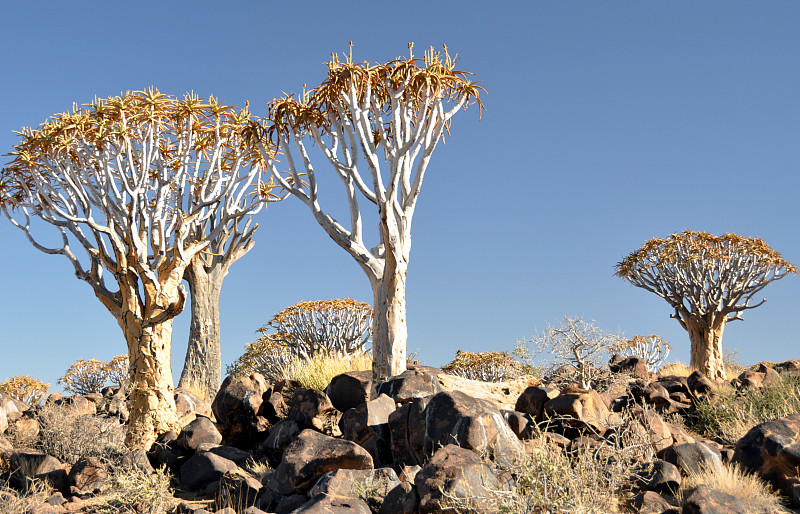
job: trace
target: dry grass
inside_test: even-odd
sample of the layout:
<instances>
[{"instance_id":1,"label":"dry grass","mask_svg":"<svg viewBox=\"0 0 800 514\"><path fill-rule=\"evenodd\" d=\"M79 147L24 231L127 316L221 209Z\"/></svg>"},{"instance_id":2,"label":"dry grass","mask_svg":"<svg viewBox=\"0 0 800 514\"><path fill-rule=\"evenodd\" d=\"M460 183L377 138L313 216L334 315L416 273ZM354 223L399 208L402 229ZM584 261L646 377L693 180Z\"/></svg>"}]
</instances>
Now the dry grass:
<instances>
[{"instance_id":1,"label":"dry grass","mask_svg":"<svg viewBox=\"0 0 800 514\"><path fill-rule=\"evenodd\" d=\"M687 377L697 370L681 362L673 362L664 365L658 370L658 374L662 376L670 376ZM744 369L744 367L737 363L732 361L725 361L725 380L730 380L737 377Z\"/></svg>"},{"instance_id":2,"label":"dry grass","mask_svg":"<svg viewBox=\"0 0 800 514\"><path fill-rule=\"evenodd\" d=\"M324 390L334 376L350 371L372 370L372 354L358 354L346 357L336 356L318 355L307 361L299 359L293 359L286 368L284 378L296 380L305 388L319 390Z\"/></svg>"},{"instance_id":3,"label":"dry grass","mask_svg":"<svg viewBox=\"0 0 800 514\"><path fill-rule=\"evenodd\" d=\"M152 474L148 474L138 468L118 466L113 468L107 488L103 492L102 501L91 508L91 513L102 514L116 514L120 513L131 514L162 514L170 511L177 506L178 500L174 497L171 487L171 476L164 466Z\"/></svg>"},{"instance_id":4,"label":"dry grass","mask_svg":"<svg viewBox=\"0 0 800 514\"><path fill-rule=\"evenodd\" d=\"M51 488L41 481L37 480L30 482L26 493L21 493L9 487L7 483L4 484L0 483L0 511L4 514L27 514L32 512L31 506L42 504L51 494Z\"/></svg>"},{"instance_id":5,"label":"dry grass","mask_svg":"<svg viewBox=\"0 0 800 514\"><path fill-rule=\"evenodd\" d=\"M691 490L700 485L706 485L717 491L736 497L746 505L747 512L776 514L791 512L785 509L780 499L763 480L756 476L745 472L737 464L724 463L720 471L705 470L701 472L691 472L683 480L677 495L681 502L689 495Z\"/></svg>"}]
</instances>

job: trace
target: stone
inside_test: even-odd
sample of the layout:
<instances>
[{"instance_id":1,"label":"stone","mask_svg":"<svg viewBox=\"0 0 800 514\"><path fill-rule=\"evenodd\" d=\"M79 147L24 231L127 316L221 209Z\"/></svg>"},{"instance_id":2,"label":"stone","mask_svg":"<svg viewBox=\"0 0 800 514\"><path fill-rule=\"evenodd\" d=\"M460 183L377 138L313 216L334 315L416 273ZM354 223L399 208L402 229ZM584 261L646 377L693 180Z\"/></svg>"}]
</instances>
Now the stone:
<instances>
[{"instance_id":1,"label":"stone","mask_svg":"<svg viewBox=\"0 0 800 514\"><path fill-rule=\"evenodd\" d=\"M63 465L59 460L42 452L31 449L16 449L5 454L4 458L7 463L8 468L13 470L8 479L11 486L20 489L25 486L28 478L31 478L58 470L63 470Z\"/></svg>"},{"instance_id":2,"label":"stone","mask_svg":"<svg viewBox=\"0 0 800 514\"><path fill-rule=\"evenodd\" d=\"M489 466L472 451L450 443L435 452L429 461L415 477L415 486L420 499L419 513L443 512L445 503L454 500L464 502L469 512L478 514L499 512L498 504L492 501L492 491L500 490L502 485ZM480 498L479 502L473 503L472 498Z\"/></svg>"},{"instance_id":3,"label":"stone","mask_svg":"<svg viewBox=\"0 0 800 514\"><path fill-rule=\"evenodd\" d=\"M255 444L259 433L268 429L257 416L260 407L263 401L263 395L269 391L269 387L261 373L253 373L247 376L238 377L233 375L226 377L212 403L212 411L216 420L224 426L223 438L230 441L232 446L248 448Z\"/></svg>"},{"instance_id":4,"label":"stone","mask_svg":"<svg viewBox=\"0 0 800 514\"><path fill-rule=\"evenodd\" d=\"M395 471L389 467L384 468L355 470L351 469L341 469L329 472L322 476L308 492L309 497L324 493L329 495L349 497L363 497L367 495L383 498L396 486L401 483Z\"/></svg>"},{"instance_id":5,"label":"stone","mask_svg":"<svg viewBox=\"0 0 800 514\"><path fill-rule=\"evenodd\" d=\"M176 388L174 391L174 400L176 405L176 409L181 426L185 426L194 420L197 415L205 416L207 418L211 418L213 414L210 404L184 388Z\"/></svg>"},{"instance_id":6,"label":"stone","mask_svg":"<svg viewBox=\"0 0 800 514\"><path fill-rule=\"evenodd\" d=\"M701 442L691 443L675 444L657 453L658 457L677 466L680 471L684 474L695 473L701 473L704 471L710 471L718 473L722 473L722 461L720 455L707 445Z\"/></svg>"},{"instance_id":7,"label":"stone","mask_svg":"<svg viewBox=\"0 0 800 514\"><path fill-rule=\"evenodd\" d=\"M663 497L657 493L652 491L643 491L634 496L632 502L632 506L636 509L635 512L642 514L663 514L674 507Z\"/></svg>"},{"instance_id":8,"label":"stone","mask_svg":"<svg viewBox=\"0 0 800 514\"><path fill-rule=\"evenodd\" d=\"M333 406L339 411L344 412L372 399L371 395L373 383L371 370L365 370L363 371L351 371L335 376L325 390Z\"/></svg>"},{"instance_id":9,"label":"stone","mask_svg":"<svg viewBox=\"0 0 800 514\"><path fill-rule=\"evenodd\" d=\"M390 415L396 410L395 401L382 393L377 399L359 404L344 413L339 424L343 439L355 442L367 450L373 458L373 462L378 466L392 464L392 459L388 421Z\"/></svg>"},{"instance_id":10,"label":"stone","mask_svg":"<svg viewBox=\"0 0 800 514\"><path fill-rule=\"evenodd\" d=\"M653 411L639 408L634 411L634 417L645 429L649 440L652 445L654 451L658 452L665 449L673 444L672 432L667 424L660 415Z\"/></svg>"},{"instance_id":11,"label":"stone","mask_svg":"<svg viewBox=\"0 0 800 514\"><path fill-rule=\"evenodd\" d=\"M737 378L742 387L750 389L757 389L763 387L763 382L766 374L754 371L748 370L744 370Z\"/></svg>"},{"instance_id":12,"label":"stone","mask_svg":"<svg viewBox=\"0 0 800 514\"><path fill-rule=\"evenodd\" d=\"M219 509L226 505L245 506L250 506L255 503L263 486L258 480L237 470L225 473L219 480L218 491L216 495L216 508Z\"/></svg>"},{"instance_id":13,"label":"stone","mask_svg":"<svg viewBox=\"0 0 800 514\"><path fill-rule=\"evenodd\" d=\"M342 436L338 425L342 415L333 405L327 395L323 392L311 389L301 388L296 388L293 394L287 419L294 421L302 428L312 428L333 437Z\"/></svg>"},{"instance_id":14,"label":"stone","mask_svg":"<svg viewBox=\"0 0 800 514\"><path fill-rule=\"evenodd\" d=\"M97 457L90 456L79 459L72 467L68 475L69 481L71 485L82 491L93 491L101 489L107 481L108 477L108 471L106 465Z\"/></svg>"},{"instance_id":15,"label":"stone","mask_svg":"<svg viewBox=\"0 0 800 514\"><path fill-rule=\"evenodd\" d=\"M404 404L416 399L434 395L442 391L442 387L437 378L438 374L434 374L422 369L409 369L399 375L388 380L377 387L377 395L385 394L398 403Z\"/></svg>"},{"instance_id":16,"label":"stone","mask_svg":"<svg viewBox=\"0 0 800 514\"><path fill-rule=\"evenodd\" d=\"M527 437L530 437L533 432L533 421L530 415L516 411L502 410L501 414L511 430L516 435L518 439L523 439Z\"/></svg>"},{"instance_id":17,"label":"stone","mask_svg":"<svg viewBox=\"0 0 800 514\"><path fill-rule=\"evenodd\" d=\"M372 459L368 452L353 442L333 438L307 428L302 431L286 449L280 463L271 478L267 483L269 487L280 494L286 495L305 492L324 474L339 469L369 469L374 467Z\"/></svg>"},{"instance_id":18,"label":"stone","mask_svg":"<svg viewBox=\"0 0 800 514\"><path fill-rule=\"evenodd\" d=\"M736 444L734 461L739 463L748 471L757 473L774 487L793 500L795 506L800 506L800 498L797 498L797 492L800 487L800 477L795 470L800 466L800 412L791 415L761 423L750 429Z\"/></svg>"},{"instance_id":19,"label":"stone","mask_svg":"<svg viewBox=\"0 0 800 514\"><path fill-rule=\"evenodd\" d=\"M544 404L548 401L557 397L560 393L559 389L543 386L532 386L525 389L516 401L514 410L530 415L535 420L539 422L543 420L544 408Z\"/></svg>"},{"instance_id":20,"label":"stone","mask_svg":"<svg viewBox=\"0 0 800 514\"><path fill-rule=\"evenodd\" d=\"M288 514L294 512L305 504L308 500L307 495L294 494L282 498L272 510L277 514Z\"/></svg>"},{"instance_id":21,"label":"stone","mask_svg":"<svg viewBox=\"0 0 800 514\"><path fill-rule=\"evenodd\" d=\"M372 514L372 511L367 503L358 498L350 498L320 494L313 497L305 503L291 512L293 514Z\"/></svg>"},{"instance_id":22,"label":"stone","mask_svg":"<svg viewBox=\"0 0 800 514\"><path fill-rule=\"evenodd\" d=\"M188 489L195 490L204 490L212 482L220 480L225 473L238 469L236 465L233 461L226 459L208 451L198 451L181 466L179 472L181 486Z\"/></svg>"},{"instance_id":23,"label":"stone","mask_svg":"<svg viewBox=\"0 0 800 514\"><path fill-rule=\"evenodd\" d=\"M385 497L378 514L416 514L420 501L415 487L409 482L403 481L393 488Z\"/></svg>"},{"instance_id":24,"label":"stone","mask_svg":"<svg viewBox=\"0 0 800 514\"><path fill-rule=\"evenodd\" d=\"M130 451L125 455L123 457L123 467L130 468L134 467L149 475L155 472L155 470L148 457L146 452L142 449L135 449Z\"/></svg>"},{"instance_id":25,"label":"stone","mask_svg":"<svg viewBox=\"0 0 800 514\"><path fill-rule=\"evenodd\" d=\"M570 427L580 430L587 428L599 435L603 435L607 430L611 416L610 412L595 390L589 390L584 392L564 393L546 402L544 406L544 417L552 419L560 419L565 427Z\"/></svg>"},{"instance_id":26,"label":"stone","mask_svg":"<svg viewBox=\"0 0 800 514\"><path fill-rule=\"evenodd\" d=\"M713 489L705 485L700 485L690 494L684 502L682 514L745 514L752 513L741 500L733 496Z\"/></svg>"},{"instance_id":27,"label":"stone","mask_svg":"<svg viewBox=\"0 0 800 514\"><path fill-rule=\"evenodd\" d=\"M178 437L177 442L178 446L187 450L196 450L200 445L204 444L219 445L222 440L222 435L219 431L214 423L207 417L198 414L193 420L183 427Z\"/></svg>"},{"instance_id":28,"label":"stone","mask_svg":"<svg viewBox=\"0 0 800 514\"><path fill-rule=\"evenodd\" d=\"M21 416L21 412L17 405L10 397L0 396L0 434L5 432L9 425L9 421L13 421L17 419Z\"/></svg>"},{"instance_id":29,"label":"stone","mask_svg":"<svg viewBox=\"0 0 800 514\"><path fill-rule=\"evenodd\" d=\"M245 465L245 463L253 457L253 453L230 446L206 444L198 446L197 451L202 451L211 453L229 460L233 462L240 467Z\"/></svg>"},{"instance_id":30,"label":"stone","mask_svg":"<svg viewBox=\"0 0 800 514\"><path fill-rule=\"evenodd\" d=\"M676 493L682 482L682 478L677 466L664 460L656 459L649 468L641 471L636 481L636 485L642 489L659 493Z\"/></svg>"},{"instance_id":31,"label":"stone","mask_svg":"<svg viewBox=\"0 0 800 514\"><path fill-rule=\"evenodd\" d=\"M651 374L644 359L637 356L629 356L617 362L613 361L609 363L609 368L612 373L622 373L630 375L635 378L646 379L650 379Z\"/></svg>"},{"instance_id":32,"label":"stone","mask_svg":"<svg viewBox=\"0 0 800 514\"><path fill-rule=\"evenodd\" d=\"M14 432L18 440L23 441L35 441L38 437L41 431L41 427L37 419L29 417L21 417L14 422Z\"/></svg>"},{"instance_id":33,"label":"stone","mask_svg":"<svg viewBox=\"0 0 800 514\"><path fill-rule=\"evenodd\" d=\"M294 421L290 420L282 420L275 424L270 428L268 437L259 445L258 450L266 456L269 463L273 468L277 466L285 450L300 431L298 424Z\"/></svg>"},{"instance_id":34,"label":"stone","mask_svg":"<svg viewBox=\"0 0 800 514\"><path fill-rule=\"evenodd\" d=\"M687 379L687 383L691 392L695 394L706 394L712 391L715 386L714 382L702 373L699 371L694 371Z\"/></svg>"},{"instance_id":35,"label":"stone","mask_svg":"<svg viewBox=\"0 0 800 514\"><path fill-rule=\"evenodd\" d=\"M499 382L487 382L479 380L474 380L438 372L437 377L442 390L448 392L459 391L471 397L487 401L499 409L516 410L515 405L519 397L528 387L542 385L539 380L531 376L523 376L515 379Z\"/></svg>"},{"instance_id":36,"label":"stone","mask_svg":"<svg viewBox=\"0 0 800 514\"><path fill-rule=\"evenodd\" d=\"M415 399L403 405L389 415L390 444L395 467L411 466L423 464L427 460L424 453L426 421L424 415L425 409L430 401L430 397Z\"/></svg>"}]
</instances>

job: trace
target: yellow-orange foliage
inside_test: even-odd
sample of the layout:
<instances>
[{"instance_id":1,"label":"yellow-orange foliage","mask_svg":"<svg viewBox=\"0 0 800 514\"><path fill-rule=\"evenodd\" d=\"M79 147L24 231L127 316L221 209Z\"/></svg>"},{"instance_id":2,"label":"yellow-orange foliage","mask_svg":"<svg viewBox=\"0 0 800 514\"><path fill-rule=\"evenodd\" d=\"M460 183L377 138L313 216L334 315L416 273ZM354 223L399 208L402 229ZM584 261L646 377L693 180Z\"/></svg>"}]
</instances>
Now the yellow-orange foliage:
<instances>
[{"instance_id":1,"label":"yellow-orange foliage","mask_svg":"<svg viewBox=\"0 0 800 514\"><path fill-rule=\"evenodd\" d=\"M46 396L49 390L49 385L32 377L24 375L19 375L8 379L0 383L0 392L30 405L35 405Z\"/></svg>"}]
</instances>

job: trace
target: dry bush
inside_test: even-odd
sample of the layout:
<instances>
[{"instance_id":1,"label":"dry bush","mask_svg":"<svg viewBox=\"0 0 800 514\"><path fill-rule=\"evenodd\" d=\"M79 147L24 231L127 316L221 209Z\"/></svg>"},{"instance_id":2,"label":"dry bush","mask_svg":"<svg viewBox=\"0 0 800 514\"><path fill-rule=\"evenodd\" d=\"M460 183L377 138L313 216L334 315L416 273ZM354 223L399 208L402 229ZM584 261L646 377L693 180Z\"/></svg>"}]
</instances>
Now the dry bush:
<instances>
[{"instance_id":1,"label":"dry bush","mask_svg":"<svg viewBox=\"0 0 800 514\"><path fill-rule=\"evenodd\" d=\"M441 368L445 373L473 380L478 380L488 382L496 382L510 380L517 378L523 373L523 365L516 359L505 352L483 352L475 353L458 350L454 360Z\"/></svg>"},{"instance_id":2,"label":"dry bush","mask_svg":"<svg viewBox=\"0 0 800 514\"><path fill-rule=\"evenodd\" d=\"M20 375L8 379L0 383L0 392L25 403L32 406L36 405L47 395L50 386L32 377L24 375Z\"/></svg>"},{"instance_id":3,"label":"dry bush","mask_svg":"<svg viewBox=\"0 0 800 514\"><path fill-rule=\"evenodd\" d=\"M128 452L124 444L124 429L116 419L77 413L71 406L47 404L39 412L37 418L41 428L39 439L35 446L46 454L54 456L63 462L72 464L82 457L94 456L111 463L118 461Z\"/></svg>"},{"instance_id":4,"label":"dry bush","mask_svg":"<svg viewBox=\"0 0 800 514\"><path fill-rule=\"evenodd\" d=\"M31 507L43 504L47 498L51 495L52 489L45 482L38 480L29 481L27 490L23 493L15 490L6 483L0 482L0 513L7 514L28 514L35 511Z\"/></svg>"},{"instance_id":5,"label":"dry bush","mask_svg":"<svg viewBox=\"0 0 800 514\"><path fill-rule=\"evenodd\" d=\"M117 466L112 468L107 487L103 492L103 503L92 507L91 512L98 514L116 514L120 513L141 514L162 514L168 512L172 512L179 502L173 495L173 491L171 487L171 476L165 467L160 467L155 473L149 474L135 467Z\"/></svg>"},{"instance_id":6,"label":"dry bush","mask_svg":"<svg viewBox=\"0 0 800 514\"><path fill-rule=\"evenodd\" d=\"M692 489L700 485L706 485L717 491L731 495L742 501L747 508L747 512L769 514L789 513L789 510L785 509L779 496L771 490L770 486L756 475L745 472L736 464L724 462L720 471L705 469L700 472L689 472L682 482L676 497L682 502L690 495Z\"/></svg>"}]
</instances>

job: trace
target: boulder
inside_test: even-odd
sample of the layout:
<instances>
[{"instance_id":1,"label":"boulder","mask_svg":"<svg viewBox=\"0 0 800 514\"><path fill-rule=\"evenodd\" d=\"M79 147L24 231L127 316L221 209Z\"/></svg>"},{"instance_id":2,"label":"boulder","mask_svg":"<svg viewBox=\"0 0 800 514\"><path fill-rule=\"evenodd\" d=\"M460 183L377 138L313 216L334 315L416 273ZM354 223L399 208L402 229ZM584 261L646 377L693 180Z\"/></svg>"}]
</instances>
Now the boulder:
<instances>
[{"instance_id":1,"label":"boulder","mask_svg":"<svg viewBox=\"0 0 800 514\"><path fill-rule=\"evenodd\" d=\"M700 473L704 471L712 471L718 473L722 473L722 463L720 455L707 445L701 442L691 443L675 444L657 453L658 457L676 466L683 474L696 473Z\"/></svg>"},{"instance_id":2,"label":"boulder","mask_svg":"<svg viewBox=\"0 0 800 514\"><path fill-rule=\"evenodd\" d=\"M524 390L515 403L514 410L530 415L537 422L542 421L544 413L544 404L550 400L557 397L560 393L559 389L543 386L530 386Z\"/></svg>"},{"instance_id":3,"label":"boulder","mask_svg":"<svg viewBox=\"0 0 800 514\"><path fill-rule=\"evenodd\" d=\"M372 514L372 511L367 503L358 498L345 497L328 495L323 493L315 496L296 509L290 512L293 514Z\"/></svg>"},{"instance_id":4,"label":"boulder","mask_svg":"<svg viewBox=\"0 0 800 514\"><path fill-rule=\"evenodd\" d=\"M264 394L269 392L269 388L263 376L259 373L254 373L247 376L238 377L233 375L226 377L211 406L216 420L224 426L223 437L235 446L250 447L255 444L259 433L266 431L268 424L265 418L256 416L262 403Z\"/></svg>"},{"instance_id":5,"label":"boulder","mask_svg":"<svg viewBox=\"0 0 800 514\"><path fill-rule=\"evenodd\" d=\"M419 506L420 500L415 487L409 482L403 481L393 488L385 497L378 514L415 514Z\"/></svg>"},{"instance_id":6,"label":"boulder","mask_svg":"<svg viewBox=\"0 0 800 514\"><path fill-rule=\"evenodd\" d=\"M220 445L222 439L222 435L212 421L204 416L200 415L195 418L183 428L178 436L177 443L181 448L188 450L195 450L202 444Z\"/></svg>"},{"instance_id":7,"label":"boulder","mask_svg":"<svg viewBox=\"0 0 800 514\"><path fill-rule=\"evenodd\" d=\"M218 492L215 496L216 500L215 504L217 511L227 505L240 506L252 506L256 501L263 486L258 480L245 474L237 470L226 473L220 478Z\"/></svg>"},{"instance_id":8,"label":"boulder","mask_svg":"<svg viewBox=\"0 0 800 514\"><path fill-rule=\"evenodd\" d=\"M396 409L394 401L382 393L377 399L359 404L344 413L339 424L343 438L357 443L368 451L376 465L387 465L392 463L389 429L389 417Z\"/></svg>"},{"instance_id":9,"label":"boulder","mask_svg":"<svg viewBox=\"0 0 800 514\"><path fill-rule=\"evenodd\" d=\"M715 490L705 485L699 485L684 501L682 513L687 514L753 514L742 501L732 495Z\"/></svg>"},{"instance_id":10,"label":"boulder","mask_svg":"<svg viewBox=\"0 0 800 514\"><path fill-rule=\"evenodd\" d=\"M395 468L422 464L427 460L424 453L426 420L424 413L431 397L418 398L403 405L389 415L390 444Z\"/></svg>"},{"instance_id":11,"label":"boulder","mask_svg":"<svg viewBox=\"0 0 800 514\"><path fill-rule=\"evenodd\" d=\"M322 476L308 492L309 497L324 493L329 495L349 497L357 497L372 496L382 498L386 496L390 490L399 485L400 481L395 471L389 467L373 469L341 469L329 472Z\"/></svg>"},{"instance_id":12,"label":"boulder","mask_svg":"<svg viewBox=\"0 0 800 514\"><path fill-rule=\"evenodd\" d=\"M285 450L300 431L298 424L294 421L290 420L282 420L273 425L269 430L269 436L259 445L258 450L267 457L270 466L276 467L280 461Z\"/></svg>"},{"instance_id":13,"label":"boulder","mask_svg":"<svg viewBox=\"0 0 800 514\"><path fill-rule=\"evenodd\" d=\"M438 373L432 373L425 369L410 368L401 374L379 385L377 389L377 395L385 394L398 403L405 404L415 399L431 396L440 392L443 390L438 378Z\"/></svg>"},{"instance_id":14,"label":"boulder","mask_svg":"<svg viewBox=\"0 0 800 514\"><path fill-rule=\"evenodd\" d=\"M611 417L611 413L595 390L576 390L573 392L566 392L546 402L544 406L544 417L552 419L559 419L565 427L571 427L580 431L587 428L599 435L603 435L607 430Z\"/></svg>"},{"instance_id":15,"label":"boulder","mask_svg":"<svg viewBox=\"0 0 800 514\"><path fill-rule=\"evenodd\" d=\"M9 421L14 421L20 417L22 412L14 401L9 397L3 396L0 392L0 434L5 432L9 425Z\"/></svg>"},{"instance_id":16,"label":"boulder","mask_svg":"<svg viewBox=\"0 0 800 514\"><path fill-rule=\"evenodd\" d=\"M247 461L253 459L253 453L230 446L203 444L197 448L197 451L209 452L233 462L238 466L241 467L245 465Z\"/></svg>"},{"instance_id":17,"label":"boulder","mask_svg":"<svg viewBox=\"0 0 800 514\"><path fill-rule=\"evenodd\" d=\"M475 398L488 401L499 409L514 410L518 398L528 387L541 385L540 381L531 376L525 376L511 380L499 382L488 382L477 380L472 380L457 376L439 373L437 377L442 390L449 392L459 391Z\"/></svg>"},{"instance_id":18,"label":"boulder","mask_svg":"<svg viewBox=\"0 0 800 514\"><path fill-rule=\"evenodd\" d=\"M304 493L323 475L331 471L342 469L368 469L373 468L373 461L368 452L353 442L333 438L312 430L308 429L302 431L286 449L281 461L271 478L267 483L268 487L280 494L287 495L295 493Z\"/></svg>"},{"instance_id":19,"label":"boulder","mask_svg":"<svg viewBox=\"0 0 800 514\"><path fill-rule=\"evenodd\" d=\"M636 512L640 514L662 514L670 511L673 507L666 499L656 492L650 491L644 491L637 494L633 499L631 503Z\"/></svg>"},{"instance_id":20,"label":"boulder","mask_svg":"<svg viewBox=\"0 0 800 514\"><path fill-rule=\"evenodd\" d=\"M663 460L656 459L651 466L643 470L639 473L635 484L642 489L659 493L669 493L673 494L677 492L682 480L681 474L675 465Z\"/></svg>"},{"instance_id":21,"label":"boulder","mask_svg":"<svg viewBox=\"0 0 800 514\"><path fill-rule=\"evenodd\" d=\"M293 393L288 415L288 419L294 421L302 428L312 428L333 437L342 436L338 425L342 415L333 405L327 395L323 392L311 389L301 388L296 388Z\"/></svg>"},{"instance_id":22,"label":"boulder","mask_svg":"<svg viewBox=\"0 0 800 514\"><path fill-rule=\"evenodd\" d=\"M710 379L699 371L694 371L687 379L687 383L690 391L694 394L705 394L711 392L715 386L715 382Z\"/></svg>"},{"instance_id":23,"label":"boulder","mask_svg":"<svg viewBox=\"0 0 800 514\"><path fill-rule=\"evenodd\" d=\"M333 406L339 411L344 412L372 399L371 395L373 383L371 370L365 370L363 371L351 371L335 376L325 390Z\"/></svg>"},{"instance_id":24,"label":"boulder","mask_svg":"<svg viewBox=\"0 0 800 514\"><path fill-rule=\"evenodd\" d=\"M14 470L10 473L8 481L11 486L18 489L24 488L27 484L27 479L52 472L58 470L63 470L63 465L59 460L42 452L31 449L16 449L10 452L7 452L4 456L8 469Z\"/></svg>"},{"instance_id":25,"label":"boulder","mask_svg":"<svg viewBox=\"0 0 800 514\"><path fill-rule=\"evenodd\" d=\"M610 371L614 373L622 373L630 375L635 378L646 379L650 379L651 375L645 360L637 356L630 356L619 360L612 359L609 365Z\"/></svg>"},{"instance_id":26,"label":"boulder","mask_svg":"<svg viewBox=\"0 0 800 514\"><path fill-rule=\"evenodd\" d=\"M445 512L445 505L454 501L459 503L461 508L476 514L484 513L488 514L498 512L499 507L492 492L502 489L501 481L493 474L490 466L484 462L472 451L449 443L435 452L429 461L415 477L415 485L420 498L419 513Z\"/></svg>"},{"instance_id":27,"label":"boulder","mask_svg":"<svg viewBox=\"0 0 800 514\"><path fill-rule=\"evenodd\" d=\"M70 485L81 491L87 491L89 492L101 489L107 481L108 477L108 471L106 465L97 457L90 456L79 459L71 468L68 477Z\"/></svg>"},{"instance_id":28,"label":"boulder","mask_svg":"<svg viewBox=\"0 0 800 514\"><path fill-rule=\"evenodd\" d=\"M213 416L211 405L206 401L187 390L182 388L177 388L174 392L174 398L177 412L181 426L184 426L194 420L197 414L209 418Z\"/></svg>"},{"instance_id":29,"label":"boulder","mask_svg":"<svg viewBox=\"0 0 800 514\"><path fill-rule=\"evenodd\" d=\"M752 428L737 443L734 457L734 461L740 463L746 470L757 473L771 484L793 500L795 506L800 506L800 478L796 471L800 465L800 412L791 415L759 424Z\"/></svg>"},{"instance_id":30,"label":"boulder","mask_svg":"<svg viewBox=\"0 0 800 514\"><path fill-rule=\"evenodd\" d=\"M645 429L649 440L652 445L654 451L658 452L665 449L673 444L673 440L672 433L667 423L658 414L653 411L639 408L634 411L634 417Z\"/></svg>"},{"instance_id":31,"label":"boulder","mask_svg":"<svg viewBox=\"0 0 800 514\"><path fill-rule=\"evenodd\" d=\"M211 482L219 481L225 473L233 471L237 469L236 464L232 461L210 452L201 450L197 452L182 465L179 473L181 486L188 489L201 491L206 489Z\"/></svg>"}]
</instances>

